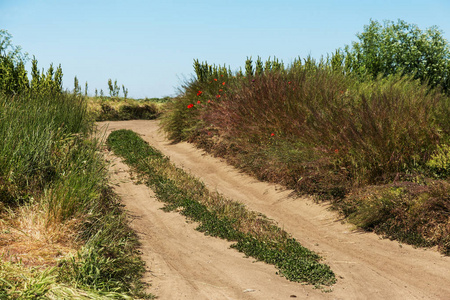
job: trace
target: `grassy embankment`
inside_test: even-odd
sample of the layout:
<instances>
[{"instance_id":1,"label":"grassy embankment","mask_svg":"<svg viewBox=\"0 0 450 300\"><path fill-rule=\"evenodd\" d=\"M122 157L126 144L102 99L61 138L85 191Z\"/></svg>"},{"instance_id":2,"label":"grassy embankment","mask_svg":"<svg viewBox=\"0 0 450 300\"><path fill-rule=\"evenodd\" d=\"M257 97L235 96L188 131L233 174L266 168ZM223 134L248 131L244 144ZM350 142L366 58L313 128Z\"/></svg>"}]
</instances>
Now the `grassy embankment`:
<instances>
[{"instance_id":1,"label":"grassy embankment","mask_svg":"<svg viewBox=\"0 0 450 300\"><path fill-rule=\"evenodd\" d=\"M130 228L117 198L108 186L107 168L100 152L99 142L90 138L93 124L88 116L86 103L83 97L58 93L52 94L25 92L15 96L0 96L0 205L0 299L84 299L152 297L144 294L141 276L145 270L137 250L138 240Z\"/></svg>"},{"instance_id":2,"label":"grassy embankment","mask_svg":"<svg viewBox=\"0 0 450 300\"><path fill-rule=\"evenodd\" d=\"M303 62L299 59L287 67L275 60L265 62L257 61L255 67L249 59L246 64L246 73L233 73L228 69L195 62L197 77L186 83L181 94L166 105L166 111L162 117L163 125L171 139L189 141L217 156L224 157L230 163L262 180L284 184L302 194L314 194L318 200L327 200L351 222L360 227L416 246L438 246L441 252L450 255L450 101L448 96L408 77L398 75L362 80L328 62L308 59Z\"/></svg>"},{"instance_id":3,"label":"grassy embankment","mask_svg":"<svg viewBox=\"0 0 450 300\"><path fill-rule=\"evenodd\" d=\"M336 282L335 276L328 266L320 263L320 256L303 247L294 239L268 219L255 212L248 211L243 205L225 198L216 192L210 192L200 181L171 164L169 159L143 141L135 132L127 130L119 130L111 133L107 140L108 146L118 155L124 158L126 163L133 167L144 181L153 189L160 200L166 203L165 210L170 211L177 210L190 219L199 223L198 230L208 235L215 236L235 242L232 247L256 259L275 265L283 276L292 281L303 282L316 285L330 285Z\"/></svg>"}]
</instances>

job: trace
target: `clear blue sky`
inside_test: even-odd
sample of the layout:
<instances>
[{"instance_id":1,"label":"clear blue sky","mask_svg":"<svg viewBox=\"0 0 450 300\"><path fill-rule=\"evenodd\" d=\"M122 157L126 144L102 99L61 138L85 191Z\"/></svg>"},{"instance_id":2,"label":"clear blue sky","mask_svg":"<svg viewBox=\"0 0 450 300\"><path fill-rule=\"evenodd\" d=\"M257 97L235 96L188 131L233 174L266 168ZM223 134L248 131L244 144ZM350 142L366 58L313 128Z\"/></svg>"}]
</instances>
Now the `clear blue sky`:
<instances>
[{"instance_id":1,"label":"clear blue sky","mask_svg":"<svg viewBox=\"0 0 450 300\"><path fill-rule=\"evenodd\" d=\"M77 76L83 88L86 81L89 85L89 93L93 94L95 88L104 90L107 95L107 80L112 77L129 89L129 96L135 98L173 96L184 80L193 77L193 59L221 65L226 64L234 71L243 66L247 56L267 58L275 56L288 64L295 58L309 55L318 58L356 40L356 36L371 19L380 21L401 19L425 29L436 24L443 32L446 39L450 41L450 0L369 0L281 0L277 1L259 0L196 0L125 0L0 0L0 29L7 29L13 36L13 44L22 46L23 50L37 57L40 68L47 69L50 63L61 64L64 72L64 86L73 90L73 77Z\"/></svg>"}]
</instances>

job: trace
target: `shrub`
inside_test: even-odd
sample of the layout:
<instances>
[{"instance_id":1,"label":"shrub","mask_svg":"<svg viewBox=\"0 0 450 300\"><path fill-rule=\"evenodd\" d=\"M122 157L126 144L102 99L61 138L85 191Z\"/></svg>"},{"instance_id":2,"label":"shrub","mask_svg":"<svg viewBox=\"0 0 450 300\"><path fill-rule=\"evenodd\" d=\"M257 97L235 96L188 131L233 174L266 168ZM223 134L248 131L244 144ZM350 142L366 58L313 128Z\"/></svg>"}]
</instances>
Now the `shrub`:
<instances>
[{"instance_id":1,"label":"shrub","mask_svg":"<svg viewBox=\"0 0 450 300\"><path fill-rule=\"evenodd\" d=\"M380 75L386 76L400 73L414 76L414 78L419 79L423 82L427 82L433 87L441 86L445 90L450 89L450 48L448 43L444 38L442 32L436 27L432 27L423 31L413 24L409 24L402 20L398 20L397 23L390 21L385 21L383 25L376 21L372 20L369 25L364 26L364 32L357 34L359 42L354 42L351 47L347 46L339 52L344 56L343 62L348 72L355 73L363 77L368 75L374 78Z\"/></svg>"}]
</instances>

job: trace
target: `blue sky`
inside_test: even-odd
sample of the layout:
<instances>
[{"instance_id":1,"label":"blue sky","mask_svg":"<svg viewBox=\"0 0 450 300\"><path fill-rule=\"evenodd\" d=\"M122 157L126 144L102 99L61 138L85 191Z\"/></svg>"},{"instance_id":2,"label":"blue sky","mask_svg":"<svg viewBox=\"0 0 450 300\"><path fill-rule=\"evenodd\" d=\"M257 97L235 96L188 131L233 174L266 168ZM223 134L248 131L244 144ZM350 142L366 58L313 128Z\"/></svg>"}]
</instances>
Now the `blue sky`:
<instances>
[{"instance_id":1,"label":"blue sky","mask_svg":"<svg viewBox=\"0 0 450 300\"><path fill-rule=\"evenodd\" d=\"M415 0L322 0L308 1L296 0L260 1L250 0L191 0L187 1L175 0L129 0L125 1L109 0L0 0L0 29L6 29L13 37L13 44L22 46L23 50L37 57L40 68L47 69L50 64L62 65L64 76L64 86L73 90L73 77L77 76L83 88L86 81L89 85L89 93L93 94L95 89L103 89L107 95L107 82L109 77L128 88L130 97L136 98L174 96L185 80L193 76L193 59L211 63L230 66L233 71L244 65L247 56L267 58L275 56L288 64L298 57L312 56L318 58L356 40L356 34L362 31L371 19L380 21L401 19L425 29L436 24L443 32L446 39L450 41L450 0L419 1Z\"/></svg>"}]
</instances>

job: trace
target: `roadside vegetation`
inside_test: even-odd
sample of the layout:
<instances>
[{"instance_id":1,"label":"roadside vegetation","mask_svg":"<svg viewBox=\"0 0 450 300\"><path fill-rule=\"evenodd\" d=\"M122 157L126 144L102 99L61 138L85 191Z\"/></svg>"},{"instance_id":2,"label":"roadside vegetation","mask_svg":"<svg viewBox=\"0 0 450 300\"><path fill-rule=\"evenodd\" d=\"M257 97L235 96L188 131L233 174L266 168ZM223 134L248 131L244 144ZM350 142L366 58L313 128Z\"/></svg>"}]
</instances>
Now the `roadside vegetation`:
<instances>
[{"instance_id":1,"label":"roadside vegetation","mask_svg":"<svg viewBox=\"0 0 450 300\"><path fill-rule=\"evenodd\" d=\"M437 246L442 253L450 254L450 101L449 97L450 67L450 46L437 28L422 30L401 20L382 24L373 21L358 35L359 41L318 61L311 58L299 59L287 65L275 58L266 60L247 58L244 69L234 72L225 66L218 66L194 60L195 77L184 84L178 97L169 102L162 117L162 125L172 140L191 142L260 179L283 184L301 194L314 194L318 201L328 201L351 222L361 228L374 231L387 237L418 246Z\"/></svg>"},{"instance_id":2,"label":"roadside vegetation","mask_svg":"<svg viewBox=\"0 0 450 300\"><path fill-rule=\"evenodd\" d=\"M166 100L157 98L136 100L134 99L117 98L103 97L88 97L88 109L95 121L107 121L130 120L134 120L138 119L145 120L150 120L158 118L161 113L163 104L169 100Z\"/></svg>"},{"instance_id":3,"label":"roadside vegetation","mask_svg":"<svg viewBox=\"0 0 450 300\"><path fill-rule=\"evenodd\" d=\"M171 97L136 99L128 98L128 90L123 84L121 89L116 79L113 83L112 79L108 79L109 96L104 95L103 90L100 90L100 94L96 88L95 91L94 96L88 96L88 84L86 81L83 92L78 80L76 76L74 79L74 88L73 93L80 96L84 96L88 104L88 111L91 117L96 121L137 120L135 119L148 120L155 119L160 116L162 107L165 103L169 101ZM122 89L122 96L119 94Z\"/></svg>"},{"instance_id":4,"label":"roadside vegetation","mask_svg":"<svg viewBox=\"0 0 450 300\"><path fill-rule=\"evenodd\" d=\"M264 216L248 210L241 204L225 198L216 192L210 192L202 182L173 165L169 159L150 146L131 130L119 130L111 133L107 140L107 145L113 150L115 154L124 158L125 162L135 169L138 175L156 194L159 199L167 204L163 210L170 211L177 211L199 224L197 230L209 235L219 237L236 243L230 246L249 256L274 265L279 269L279 273L289 280L317 285L330 285L336 282L335 275L328 266L320 263L320 256L301 246L297 241L271 221Z\"/></svg>"},{"instance_id":5,"label":"roadside vegetation","mask_svg":"<svg viewBox=\"0 0 450 300\"><path fill-rule=\"evenodd\" d=\"M107 299L151 298L152 296L144 293L144 286L141 282L141 276L145 270L137 249L138 243L136 235L128 226L128 222L117 197L108 185L107 169L101 153L99 141L92 138L93 122L88 112L86 100L82 95L62 91L62 70L60 66L55 71L51 65L44 74L38 71L36 58L32 62L32 77L30 81L24 68L25 55L21 54L20 48L11 45L11 36L5 31L0 31L0 58L0 202L0 299Z\"/></svg>"}]
</instances>

